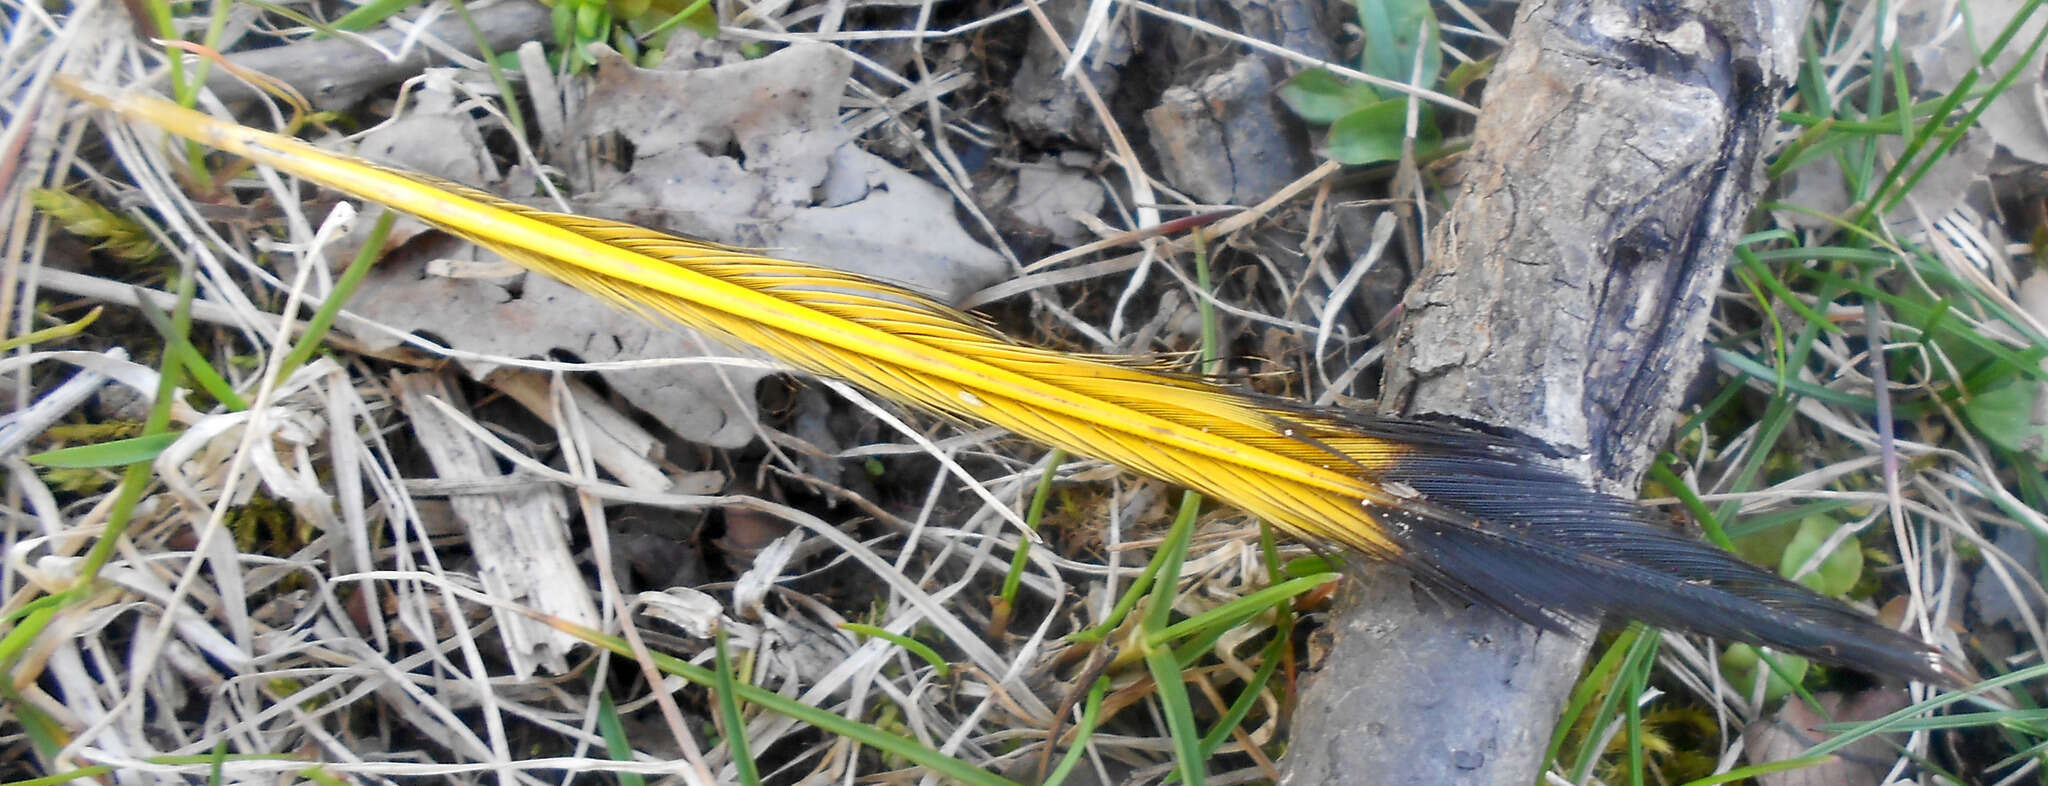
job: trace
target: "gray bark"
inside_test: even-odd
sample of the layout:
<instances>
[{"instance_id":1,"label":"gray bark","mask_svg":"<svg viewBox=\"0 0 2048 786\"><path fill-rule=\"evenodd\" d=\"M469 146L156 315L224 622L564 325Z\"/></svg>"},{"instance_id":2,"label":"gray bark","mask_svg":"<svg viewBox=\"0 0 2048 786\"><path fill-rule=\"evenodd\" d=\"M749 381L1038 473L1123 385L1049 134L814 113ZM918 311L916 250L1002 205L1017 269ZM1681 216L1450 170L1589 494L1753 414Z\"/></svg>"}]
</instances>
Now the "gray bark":
<instances>
[{"instance_id":1,"label":"gray bark","mask_svg":"<svg viewBox=\"0 0 2048 786\"><path fill-rule=\"evenodd\" d=\"M402 59L390 60L376 50L348 38L314 38L282 46L238 52L227 59L243 70L265 74L292 86L318 109L341 109L352 105L369 92L417 75L426 67L444 62L430 47L415 44ZM526 41L552 41L550 9L536 2L506 2L477 10L471 15L475 30L458 15L444 15L428 27L427 34L470 56L477 56L479 35L497 54L511 51ZM259 97L255 89L234 74L217 68L209 73L207 84L224 102L241 102ZM396 50L404 45L409 34L386 25L362 35L387 49Z\"/></svg>"},{"instance_id":2,"label":"gray bark","mask_svg":"<svg viewBox=\"0 0 2048 786\"><path fill-rule=\"evenodd\" d=\"M1406 299L1406 319L1388 361L1383 410L1454 415L1540 438L1576 459L1568 469L1615 493L1629 494L1667 431L1698 364L1711 300L1728 256L1761 189L1761 159L1778 104L1792 80L1804 0L1731 0L1686 4L1624 0L1557 0L1525 3L1486 93L1458 200L1430 235L1430 261ZM1298 707L1282 783L1525 784L1535 783L1546 742L1586 652L1588 637L1545 634L1498 613L1418 590L1399 572L1374 567L1348 590L1332 622L1336 642Z\"/></svg>"}]
</instances>

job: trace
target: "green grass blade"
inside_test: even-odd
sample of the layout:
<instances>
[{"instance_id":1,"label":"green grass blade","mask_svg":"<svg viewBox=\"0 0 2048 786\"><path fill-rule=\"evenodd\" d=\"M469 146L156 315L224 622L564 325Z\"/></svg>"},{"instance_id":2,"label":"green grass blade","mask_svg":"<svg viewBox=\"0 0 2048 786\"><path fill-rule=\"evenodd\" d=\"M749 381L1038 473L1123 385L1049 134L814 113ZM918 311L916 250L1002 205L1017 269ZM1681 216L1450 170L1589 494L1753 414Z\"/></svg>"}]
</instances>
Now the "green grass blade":
<instances>
[{"instance_id":1,"label":"green grass blade","mask_svg":"<svg viewBox=\"0 0 2048 786\"><path fill-rule=\"evenodd\" d=\"M1155 684L1155 696L1161 705L1175 749L1176 769L1182 783L1191 786L1203 786L1206 776L1205 759L1202 754L1202 735L1196 723L1185 684L1182 666L1171 650L1166 648L1154 648L1146 653L1145 661Z\"/></svg>"},{"instance_id":2,"label":"green grass blade","mask_svg":"<svg viewBox=\"0 0 2048 786\"><path fill-rule=\"evenodd\" d=\"M381 25L391 17L413 4L415 0L371 0L363 5L358 6L334 21L329 25L334 31L361 32Z\"/></svg>"},{"instance_id":3,"label":"green grass blade","mask_svg":"<svg viewBox=\"0 0 2048 786\"><path fill-rule=\"evenodd\" d=\"M599 704L597 717L599 730L605 742L608 755L616 761L633 762L633 750L614 702L608 690L601 690L598 695ZM620 786L645 786L645 778L637 773L620 772L616 773Z\"/></svg>"},{"instance_id":4,"label":"green grass blade","mask_svg":"<svg viewBox=\"0 0 2048 786\"><path fill-rule=\"evenodd\" d=\"M1202 758L1207 761L1228 737L1231 731L1239 726L1253 707L1282 662L1282 655L1291 645L1291 638L1277 637L1266 647L1260 667L1233 702L1204 738L1202 746Z\"/></svg>"},{"instance_id":5,"label":"green grass blade","mask_svg":"<svg viewBox=\"0 0 2048 786\"><path fill-rule=\"evenodd\" d=\"M485 66L494 84L506 99L498 104L503 110L513 133L522 139L530 138L519 101L510 99L516 95L494 49L471 15L464 0L453 0L453 6L469 31L478 50L480 59Z\"/></svg>"},{"instance_id":6,"label":"green grass blade","mask_svg":"<svg viewBox=\"0 0 2048 786\"><path fill-rule=\"evenodd\" d=\"M1139 574L1102 623L1094 627L1071 636L1070 641L1081 643L1102 642L1119 627L1141 599L1149 594L1162 575L1170 577L1165 582L1170 585L1177 580L1179 558L1183 555L1199 512L1200 495L1192 492L1184 492L1178 513L1159 549L1154 555L1146 570Z\"/></svg>"},{"instance_id":7,"label":"green grass blade","mask_svg":"<svg viewBox=\"0 0 2048 786\"><path fill-rule=\"evenodd\" d=\"M232 385L206 360L204 355L190 342L188 334L177 329L173 320L142 292L141 287L130 287L135 293L135 304L138 310L166 342L166 354L174 357L197 384L216 400L233 411L246 411L250 405L234 389Z\"/></svg>"},{"instance_id":8,"label":"green grass blade","mask_svg":"<svg viewBox=\"0 0 2048 786\"><path fill-rule=\"evenodd\" d=\"M760 776L747 739L745 719L740 704L727 645L728 638L723 626L715 631L715 692L720 714L726 729L726 744L743 786L760 786Z\"/></svg>"},{"instance_id":9,"label":"green grass blade","mask_svg":"<svg viewBox=\"0 0 2048 786\"><path fill-rule=\"evenodd\" d=\"M1027 566L1032 544L1030 538L1020 538L999 593L996 614L992 615L992 620L1004 622L1008 620L1021 585L1022 576ZM1046 459L1046 468L1035 487L1024 518L1025 525L1032 531L1039 529L1053 486L1057 472L1067 458L1066 452L1056 448L1049 452ZM992 629L1006 626L992 624Z\"/></svg>"},{"instance_id":10,"label":"green grass blade","mask_svg":"<svg viewBox=\"0 0 2048 786\"><path fill-rule=\"evenodd\" d=\"M1738 246L1736 252L1741 268L1749 273L1780 302L1811 323L1818 325L1826 332L1843 333L1843 329L1805 303L1804 299L1799 297L1781 280L1762 264L1754 252L1745 247ZM1772 315L1774 326L1778 320Z\"/></svg>"},{"instance_id":11,"label":"green grass blade","mask_svg":"<svg viewBox=\"0 0 2048 786\"><path fill-rule=\"evenodd\" d=\"M63 596L59 595L39 599L25 607L19 623L0 638L0 673L12 674L15 664L34 642L48 627L62 606ZM0 680L0 685L9 684Z\"/></svg>"},{"instance_id":12,"label":"green grass blade","mask_svg":"<svg viewBox=\"0 0 2048 786\"><path fill-rule=\"evenodd\" d=\"M1562 767L1564 762L1558 759L1568 735L1575 727L1586 730L1573 759L1573 782L1585 782L1599 758L1596 748L1600 741L1601 733L1614 719L1632 673L1641 667L1646 655L1653 661L1659 634L1639 624L1631 624L1610 646L1599 662L1580 683L1568 705L1564 717L1554 732L1546 759L1555 767ZM1589 706L1594 708L1593 714L1584 722L1579 721ZM1597 697L1599 702L1596 708L1593 700Z\"/></svg>"},{"instance_id":13,"label":"green grass blade","mask_svg":"<svg viewBox=\"0 0 2048 786\"><path fill-rule=\"evenodd\" d=\"M1655 665L1653 648L1653 656L1640 662L1626 680L1624 730L1630 782L1631 786L1644 786L1645 762L1641 708L1642 702L1637 699L1647 691L1650 674Z\"/></svg>"},{"instance_id":14,"label":"green grass blade","mask_svg":"<svg viewBox=\"0 0 2048 786\"><path fill-rule=\"evenodd\" d=\"M1148 631L1165 630L1169 625L1174 598L1178 589L1178 576L1201 504L1201 495L1191 491L1184 491L1178 513L1168 539L1161 546L1162 561L1157 579L1153 584L1150 603L1147 608L1143 624Z\"/></svg>"},{"instance_id":15,"label":"green grass blade","mask_svg":"<svg viewBox=\"0 0 2048 786\"><path fill-rule=\"evenodd\" d=\"M95 322L104 310L104 306L96 306L84 316L77 320L32 332L0 342L0 352L6 352L21 347L72 336L81 332Z\"/></svg>"},{"instance_id":16,"label":"green grass blade","mask_svg":"<svg viewBox=\"0 0 2048 786\"><path fill-rule=\"evenodd\" d=\"M49 775L7 782L0 786L57 786L81 780L97 778L114 771L112 767L105 765L92 765Z\"/></svg>"},{"instance_id":17,"label":"green grass blade","mask_svg":"<svg viewBox=\"0 0 2048 786\"><path fill-rule=\"evenodd\" d=\"M1318 586L1342 578L1340 573L1319 573L1310 576L1289 580L1240 597L1195 616L1157 631L1148 637L1148 644L1159 646L1178 638L1189 636L1207 629L1231 628L1276 604L1292 598Z\"/></svg>"},{"instance_id":18,"label":"green grass blade","mask_svg":"<svg viewBox=\"0 0 2048 786\"><path fill-rule=\"evenodd\" d=\"M1755 778L1765 775L1792 771L1821 765L1833 760L1833 756L1814 756L1811 755L1733 769L1717 775L1688 782L1685 786L1712 786L1716 784L1731 783Z\"/></svg>"},{"instance_id":19,"label":"green grass blade","mask_svg":"<svg viewBox=\"0 0 2048 786\"><path fill-rule=\"evenodd\" d=\"M1777 441L1791 420L1795 403L1791 397L1781 393L1772 397L1759 421L1751 448L1726 489L1731 492L1751 491L1761 474L1765 464L1775 453ZM1802 327L1791 348L1785 354L1787 367L1795 368L1803 366L1821 329L1817 325L1810 323ZM1716 509L1714 516L1725 524L1731 521L1740 508L1740 501L1731 500ZM1815 303L1830 303L1840 290L1836 287L1824 282L1816 290ZM1731 355L1743 361L1748 359L1733 353L1725 353L1724 359ZM1766 371L1768 378L1775 378L1776 374ZM1869 407L1874 412L1875 402L1871 401Z\"/></svg>"},{"instance_id":20,"label":"green grass blade","mask_svg":"<svg viewBox=\"0 0 2048 786\"><path fill-rule=\"evenodd\" d=\"M1779 399L1795 396L1815 399L1827 403L1850 407L1863 414L1876 414L1876 403L1873 398L1835 390L1815 383L1788 377L1764 363L1729 349L1716 349L1712 351L1716 358L1744 375L1768 382L1781 390Z\"/></svg>"},{"instance_id":21,"label":"green grass blade","mask_svg":"<svg viewBox=\"0 0 2048 786\"><path fill-rule=\"evenodd\" d=\"M152 461L179 438L183 431L161 433L100 443L63 448L26 456L25 460L33 464L54 468L69 469L119 466Z\"/></svg>"},{"instance_id":22,"label":"green grass blade","mask_svg":"<svg viewBox=\"0 0 2048 786\"><path fill-rule=\"evenodd\" d=\"M1998 724L2024 728L2031 734L2037 736L2048 735L2048 709L2032 709L1962 713L1931 717L1910 719L1893 724L1889 730L1899 732L1951 730ZM1822 729L1831 733L1850 731L1856 728L1858 724L1837 722L1823 725Z\"/></svg>"},{"instance_id":23,"label":"green grass blade","mask_svg":"<svg viewBox=\"0 0 2048 786\"><path fill-rule=\"evenodd\" d=\"M1678 497L1681 503L1700 524L1703 531L1711 542L1728 551L1737 551L1734 542L1713 512L1697 494L1672 467L1673 456L1661 453L1655 460L1649 470L1649 479L1662 485Z\"/></svg>"},{"instance_id":24,"label":"green grass blade","mask_svg":"<svg viewBox=\"0 0 2048 786\"><path fill-rule=\"evenodd\" d=\"M340 311L367 275L375 260L379 258L397 216L395 211L385 210L378 218L367 238L328 296L308 321L306 328L277 370L276 381L281 382L311 358L312 354L318 350Z\"/></svg>"},{"instance_id":25,"label":"green grass blade","mask_svg":"<svg viewBox=\"0 0 2048 786\"><path fill-rule=\"evenodd\" d=\"M1082 716L1075 726L1074 739L1059 763L1044 782L1043 786L1060 786L1080 762L1099 720L1102 703L1110 686L1109 677L1098 677L1092 686L1085 702Z\"/></svg>"},{"instance_id":26,"label":"green grass blade","mask_svg":"<svg viewBox=\"0 0 2048 786\"><path fill-rule=\"evenodd\" d=\"M1898 184L1882 202L1882 209L1874 212L1881 215L1893 209L1959 141L1967 131L1976 126L1981 116L1998 96L2004 93L2020 74L2039 69L2038 56L2044 42L2048 42L2048 26L2044 26L2035 36L2014 68L2008 70L1959 121L1949 124L1929 122L1899 159L1901 166L1895 168L1886 185ZM1947 117L1983 72L1989 69L2041 6L2043 0L2029 0L2013 17L1980 59L1980 67L1967 73L1945 101L1937 117ZM1905 179L1899 179L1896 173L1906 162L1913 161L1915 149L1944 129L1940 142ZM1865 208L1857 224L1872 214L1873 199ZM1876 196L1885 197L1884 191Z\"/></svg>"},{"instance_id":27,"label":"green grass blade","mask_svg":"<svg viewBox=\"0 0 2048 786\"><path fill-rule=\"evenodd\" d=\"M719 30L719 20L710 0L696 0L692 3L639 36L643 40L657 43L662 40L660 36L679 25L685 25L702 37L709 39L717 37Z\"/></svg>"},{"instance_id":28,"label":"green grass blade","mask_svg":"<svg viewBox=\"0 0 2048 786\"><path fill-rule=\"evenodd\" d=\"M876 626L863 623L846 622L838 626L843 630L860 635L885 640L908 651L922 659L934 668L936 676L943 678L950 676L951 669L948 663L931 647L910 637L897 634Z\"/></svg>"},{"instance_id":29,"label":"green grass blade","mask_svg":"<svg viewBox=\"0 0 2048 786\"><path fill-rule=\"evenodd\" d=\"M211 786L218 786L224 782L223 773L227 755L227 737L223 736L216 741L212 753L212 759L210 765L207 783Z\"/></svg>"},{"instance_id":30,"label":"green grass blade","mask_svg":"<svg viewBox=\"0 0 2048 786\"><path fill-rule=\"evenodd\" d=\"M105 528L79 565L77 583L67 593L71 599L82 599L89 593L99 571L110 559L150 481L152 464L148 461L138 461L127 465L113 503L109 508ZM143 427L142 437L162 435L169 431L171 408L182 379L181 365L170 353L166 354L159 372L158 386ZM176 282L177 304L172 320L175 333L189 329L191 303L195 290L195 277L189 267L180 272Z\"/></svg>"},{"instance_id":31,"label":"green grass blade","mask_svg":"<svg viewBox=\"0 0 2048 786\"><path fill-rule=\"evenodd\" d=\"M730 690L738 699L807 724L827 733L844 737L887 754L899 757L930 769L944 781L972 786L1021 786L1015 782L940 753L914 740L896 735L743 682L734 681ZM650 652L650 657L658 669L702 687L717 690L719 680L714 671L662 653ZM624 639L561 620L535 615L537 619L589 643L625 657L634 657L633 649Z\"/></svg>"}]
</instances>

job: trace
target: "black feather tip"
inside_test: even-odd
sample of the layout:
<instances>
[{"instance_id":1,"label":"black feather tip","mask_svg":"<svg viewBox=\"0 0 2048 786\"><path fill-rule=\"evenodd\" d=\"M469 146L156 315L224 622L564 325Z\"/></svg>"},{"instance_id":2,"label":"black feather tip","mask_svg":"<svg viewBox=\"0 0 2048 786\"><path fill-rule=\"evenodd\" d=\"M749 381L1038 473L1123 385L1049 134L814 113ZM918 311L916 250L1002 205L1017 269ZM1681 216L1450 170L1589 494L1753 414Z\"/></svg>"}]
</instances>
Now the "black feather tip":
<instances>
[{"instance_id":1,"label":"black feather tip","mask_svg":"<svg viewBox=\"0 0 2048 786\"><path fill-rule=\"evenodd\" d=\"M1592 490L1576 479L1532 461L1531 451L1517 441L1419 420L1351 419L1365 433L1407 444L1415 450L1379 479L1415 488L1425 501L1414 508L1375 511L1409 551L1402 562L1436 584L1539 626L1559 630L1562 618L1637 620L1660 627L1767 646L1841 666L1954 687L1966 682L1929 644L1882 625L1848 605L1747 562L1726 551L1648 521L1633 502Z\"/></svg>"}]
</instances>

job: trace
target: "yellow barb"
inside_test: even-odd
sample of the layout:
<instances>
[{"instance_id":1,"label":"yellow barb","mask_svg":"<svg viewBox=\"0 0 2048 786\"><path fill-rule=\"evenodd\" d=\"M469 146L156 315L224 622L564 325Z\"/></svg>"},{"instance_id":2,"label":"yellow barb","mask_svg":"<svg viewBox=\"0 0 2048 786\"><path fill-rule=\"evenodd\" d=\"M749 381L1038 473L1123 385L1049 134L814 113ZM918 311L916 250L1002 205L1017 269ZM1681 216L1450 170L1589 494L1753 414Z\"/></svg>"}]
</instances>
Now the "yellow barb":
<instances>
[{"instance_id":1,"label":"yellow barb","mask_svg":"<svg viewBox=\"0 0 2048 786\"><path fill-rule=\"evenodd\" d=\"M1340 424L1276 410L1233 391L1137 365L1017 344L965 314L906 289L837 271L616 222L535 210L470 188L324 151L295 139L240 126L141 93L101 94L66 81L67 92L129 118L348 194L411 214L533 269L635 311L659 315L762 351L805 371L844 379L880 394L967 421L997 425L1035 440L1196 489L1294 532L1385 556L1398 553L1368 509L1412 504L1357 476L1358 470L1377 471L1402 453L1399 443L1356 436Z\"/></svg>"}]
</instances>

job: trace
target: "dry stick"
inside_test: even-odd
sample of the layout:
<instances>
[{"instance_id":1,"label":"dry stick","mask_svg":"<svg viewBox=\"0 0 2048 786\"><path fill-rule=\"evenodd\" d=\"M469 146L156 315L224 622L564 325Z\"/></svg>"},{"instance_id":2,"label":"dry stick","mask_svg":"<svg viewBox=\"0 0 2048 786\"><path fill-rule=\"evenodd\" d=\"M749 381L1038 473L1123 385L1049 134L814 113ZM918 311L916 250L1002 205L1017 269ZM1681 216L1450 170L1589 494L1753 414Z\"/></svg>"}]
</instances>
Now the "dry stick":
<instances>
[{"instance_id":1,"label":"dry stick","mask_svg":"<svg viewBox=\"0 0 2048 786\"><path fill-rule=\"evenodd\" d=\"M1120 126L1090 79L1080 78L1077 83L1107 133L1116 152L1119 166L1125 171L1130 184L1133 199L1137 204L1138 223L1143 227L1159 223L1158 209L1150 206L1155 200L1149 180ZM1037 0L1024 0L1031 14L1063 60L1071 58L1071 51Z\"/></svg>"},{"instance_id":2,"label":"dry stick","mask_svg":"<svg viewBox=\"0 0 2048 786\"><path fill-rule=\"evenodd\" d=\"M39 288L113 304L134 307L144 300L167 311L175 307L177 296L171 293L128 285L93 276L55 268L44 268L39 275ZM416 354L401 346L387 349L373 347L344 335L329 333L323 341L328 344L355 354L420 367L437 367L446 363L443 358ZM189 306L192 319L233 328L242 325L233 308L221 302L195 297ZM306 326L304 320L286 320L274 313L258 312L254 316L281 325L293 336L301 334Z\"/></svg>"},{"instance_id":3,"label":"dry stick","mask_svg":"<svg viewBox=\"0 0 2048 786\"><path fill-rule=\"evenodd\" d=\"M383 28L373 32L307 40L282 46L233 54L227 59L240 69L266 74L306 95L317 108L334 108L352 101L363 92L412 77L434 62L435 54L421 42L431 39L465 55L476 56L478 37L462 18L447 16L428 24L424 30ZM494 51L507 51L528 40L551 41L550 12L546 6L524 0L516 0L478 9L471 14L483 39ZM232 102L260 99L260 92L229 72L210 72L206 86L223 101ZM413 41L413 49L394 61L378 49L395 50Z\"/></svg>"},{"instance_id":4,"label":"dry stick","mask_svg":"<svg viewBox=\"0 0 2048 786\"><path fill-rule=\"evenodd\" d=\"M54 77L72 53L82 51L76 40L93 28L91 14L74 14L53 39L21 91L24 96L0 137L7 174L0 178L0 208L9 192L16 195L15 210L1 219L7 226L4 250L0 250L0 323L17 313L18 299L33 299L49 232L34 236L34 247L30 247L32 233L28 231L33 216L26 189L68 166L84 130L82 125L74 125L64 134L69 138L47 150L42 144L30 144L39 133L58 134L39 120ZM21 308L15 324L0 324L0 339L32 331L32 308ZM27 405L28 375L23 370L13 404L17 408ZM16 17L17 24L25 24L26 14Z\"/></svg>"},{"instance_id":5,"label":"dry stick","mask_svg":"<svg viewBox=\"0 0 2048 786\"><path fill-rule=\"evenodd\" d=\"M1090 692L1093 684L1110 665L1106 647L1090 647L1088 655L1073 684L1055 708L1045 734L1045 739L1036 766L1036 782L1043 782L1050 770L1054 754L1059 745L1065 720L1082 698Z\"/></svg>"},{"instance_id":6,"label":"dry stick","mask_svg":"<svg viewBox=\"0 0 2048 786\"><path fill-rule=\"evenodd\" d=\"M960 308L969 309L1046 286L1115 273L1134 267L1144 251L1120 257L1065 269L1022 276L970 294ZM1221 243L1229 236L1259 220L1276 208L1338 171L1343 166L1335 161L1328 161L1284 187L1254 207L1232 214L1205 230L1212 243ZM1150 236L1148 228L1094 242L1047 257L1026 267L1027 271L1045 269L1103 249L1127 245ZM1173 239L1160 242L1155 251L1162 254L1177 253L1183 250L1181 239ZM1177 227L1179 222L1169 222L1166 226Z\"/></svg>"},{"instance_id":7,"label":"dry stick","mask_svg":"<svg viewBox=\"0 0 2048 786\"><path fill-rule=\"evenodd\" d=\"M155 668L162 662L158 656L167 645L184 599L194 591L202 566L219 563L208 555L209 547L226 528L225 517L235 496L225 493L204 516L192 516L199 531L190 557L179 576L156 624L142 642L128 678L129 690L104 716L81 732L54 757L58 767L68 767L69 759L101 732L118 722L129 708L135 706ZM278 340L267 354L268 373L262 375L246 424L225 471L221 489L236 489L258 440L268 436L264 421L271 413L276 388L284 382L276 372L290 348L290 341ZM291 313L299 307L311 267L301 267L301 275L287 295L285 313ZM229 605L230 623L237 622L236 641L246 649L250 646L245 610L238 616ZM500 732L495 705L487 694L483 700L487 723ZM278 335L289 335L288 320L280 317ZM480 667L480 660L470 651L472 665ZM502 740L502 734L495 734L493 740Z\"/></svg>"},{"instance_id":8,"label":"dry stick","mask_svg":"<svg viewBox=\"0 0 2048 786\"><path fill-rule=\"evenodd\" d=\"M6 457L32 439L41 435L60 420L81 406L111 380L105 373L83 367L79 372L32 403L0 418L0 457ZM122 347L116 346L103 351L102 356L114 361L126 361L129 355Z\"/></svg>"},{"instance_id":9,"label":"dry stick","mask_svg":"<svg viewBox=\"0 0 2048 786\"><path fill-rule=\"evenodd\" d=\"M1241 723L1230 728L1230 734L1242 747L1241 753L1252 759L1256 767L1270 780L1277 781L1279 773L1275 763L1256 743ZM1208 674L1199 674L1192 681L1197 685L1204 696L1212 705L1213 710L1220 715L1230 710L1231 702L1223 697L1220 692L1208 678Z\"/></svg>"},{"instance_id":10,"label":"dry stick","mask_svg":"<svg viewBox=\"0 0 2048 786\"><path fill-rule=\"evenodd\" d=\"M1887 515L1902 549L1912 548L1911 533L1904 510L1899 481L1899 465L1889 375L1885 353L1887 332L1879 302L1874 298L1865 298L1863 304L1868 343L1869 375L1877 411L1875 422L1882 458L1882 474L1887 504ZM1901 559L1907 567L1906 576L1914 585L1909 613L1916 616L1923 636L1931 627L1927 606L1919 601L1923 593L1918 587L1918 561ZM1916 728L1905 745L1908 751L1925 749L1928 730ZM1909 758L1900 756L1886 776L1887 781L1900 775ZM1911 686L1914 702L1928 698L1932 689L1925 686ZM1808 561L1816 563L1824 557L1821 549Z\"/></svg>"},{"instance_id":11,"label":"dry stick","mask_svg":"<svg viewBox=\"0 0 2048 786\"><path fill-rule=\"evenodd\" d=\"M1788 84L1804 3L1799 0L1735 0L1702 8L1695 22L1732 42L1723 54L1673 50L1698 73L1727 76L1725 94L1657 84L1675 76L1645 77L1612 51L1657 35L1642 29L1646 13L1628 0L1587 0L1565 5L1525 4L1488 87L1486 109L1475 128L1463 193L1431 233L1431 264L1408 295L1401 338L1388 359L1382 407L1461 416L1514 429L1590 458L1589 474L1630 488L1698 365L1697 351L1722 266L1760 187L1758 163L1778 93ZM1392 782L1525 785L1536 780L1550 730L1586 646L1459 603L1418 602L1407 577L1368 574L1331 622L1339 637L1315 683L1304 690L1282 783ZM1591 38L1573 34L1575 14L1616 21L1614 28Z\"/></svg>"},{"instance_id":12,"label":"dry stick","mask_svg":"<svg viewBox=\"0 0 2048 786\"><path fill-rule=\"evenodd\" d=\"M612 607L620 629L674 739L684 759L692 766L685 779L708 786L717 783L705 762L700 749L671 693L665 688L662 674L633 621L630 608L620 592L610 550L606 520L602 504L589 491L578 489L576 494L592 544L593 559L606 603ZM591 453L586 447L588 437L581 411L561 374L551 376L550 390L561 435L565 465L574 476L586 482L596 480L596 468Z\"/></svg>"}]
</instances>

